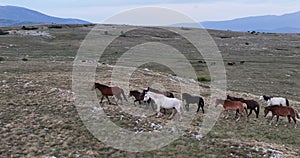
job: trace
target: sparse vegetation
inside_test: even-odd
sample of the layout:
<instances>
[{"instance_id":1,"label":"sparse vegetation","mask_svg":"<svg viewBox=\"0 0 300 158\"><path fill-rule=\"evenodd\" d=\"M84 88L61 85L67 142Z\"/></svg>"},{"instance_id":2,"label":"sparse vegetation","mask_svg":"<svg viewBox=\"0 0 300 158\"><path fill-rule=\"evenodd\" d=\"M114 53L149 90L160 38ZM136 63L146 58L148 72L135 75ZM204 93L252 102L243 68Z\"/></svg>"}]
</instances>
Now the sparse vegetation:
<instances>
[{"instance_id":1,"label":"sparse vegetation","mask_svg":"<svg viewBox=\"0 0 300 158\"><path fill-rule=\"evenodd\" d=\"M208 77L200 76L201 77L197 77L197 81L202 82L210 82L212 80Z\"/></svg>"},{"instance_id":2,"label":"sparse vegetation","mask_svg":"<svg viewBox=\"0 0 300 158\"><path fill-rule=\"evenodd\" d=\"M73 61L81 42L89 31L84 25L71 28L63 26L60 30L52 29L44 30L56 37L52 39L41 37L12 35L0 37L0 61L5 58L5 64L1 64L0 83L1 88L0 99L0 137L1 141L0 148L0 157L114 157L175 157L232 157L275 157L277 153L283 157L299 157L300 141L300 128L294 129L292 125L284 126L288 123L286 118L280 118L278 126L269 126L269 117L264 118L261 112L258 119L251 115L247 124L243 116L237 123L234 118L234 112L231 112L228 119L220 117L213 129L199 141L194 130L201 126L203 119L207 114L197 113L194 119L185 134L177 140L162 148L153 151L134 153L115 149L96 139L84 125L75 106L72 90L72 71ZM244 33L209 30L210 34L215 40L225 61L237 61L235 66L228 66L226 62L227 83L228 93L241 97L257 100L257 96L252 94L267 93L271 95L283 95L292 100L299 101L299 81L300 75L298 71L300 58L297 53L300 47L295 47L299 37L294 35L261 34L255 37L249 33ZM171 76L165 67L155 65L161 72L152 74L150 70L143 72L144 67L133 73L130 82L130 88L140 90L146 87L149 81L162 84L167 89L173 91L178 99L180 86L175 79L181 76ZM129 115L118 106L105 104L100 105L110 119L128 130L144 129L151 130L145 123L152 122L163 125L168 123L167 116L160 118L150 117L142 118L140 123L135 122L138 117ZM209 85L209 72L201 57L190 56L191 47L177 39L176 44L166 32L166 38L162 40L167 43L169 39L171 44L182 51L192 63L199 75L197 79L199 85ZM128 50L127 45L139 43L154 39L150 36L134 36L130 40L122 38L111 45L101 58L102 63L111 64L112 59L117 59L119 55ZM95 80L105 83L109 83L112 66L98 64ZM211 93L209 86L201 86L201 94L205 99L205 110L214 109L214 105L208 105ZM106 30L119 28L121 33L120 26L106 25ZM291 106L295 107L299 112L300 108L297 102L291 102ZM17 55L17 52L24 52L31 58L21 58L23 53ZM48 62L51 56L55 57L56 62ZM133 107L131 99L125 107ZM147 28L138 33L156 30ZM260 102L262 112L266 102ZM190 105L191 110L196 110L196 106ZM30 62L23 62L22 59L30 59ZM206 64L214 62L211 58ZM152 71L151 65L145 65ZM137 110L144 107L135 106ZM123 120L119 119L122 114L124 116ZM244 45L247 41L251 45ZM186 31L195 31L194 28ZM288 51L277 48L286 48ZM232 38L219 38L223 36ZM155 36L161 32L155 32ZM284 83L281 77L284 76Z\"/></svg>"}]
</instances>

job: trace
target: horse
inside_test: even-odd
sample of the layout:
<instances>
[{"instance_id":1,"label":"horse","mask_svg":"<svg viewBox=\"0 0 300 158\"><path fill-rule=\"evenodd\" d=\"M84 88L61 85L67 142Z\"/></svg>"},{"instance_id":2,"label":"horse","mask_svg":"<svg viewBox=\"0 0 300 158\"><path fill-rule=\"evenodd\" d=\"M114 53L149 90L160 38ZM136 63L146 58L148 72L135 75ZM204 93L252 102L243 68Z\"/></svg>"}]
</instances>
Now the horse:
<instances>
[{"instance_id":1,"label":"horse","mask_svg":"<svg viewBox=\"0 0 300 158\"><path fill-rule=\"evenodd\" d=\"M229 100L236 101L240 101L247 104L247 109L250 109L250 111L248 115L249 117L252 113L253 110L256 114L256 118L258 118L260 109L260 105L258 104L259 103L253 100L246 100L242 98L233 97L228 95L227 94L227 99ZM236 116L238 112L239 111L237 111Z\"/></svg>"},{"instance_id":2,"label":"horse","mask_svg":"<svg viewBox=\"0 0 300 158\"><path fill-rule=\"evenodd\" d=\"M185 99L186 104L185 106L187 111L189 111L189 104L193 104L194 103L198 105L197 112L198 113L200 109L200 107L201 107L203 114L204 112L204 102L203 98L202 98L199 96L193 96L187 93L183 93L182 96L182 100L184 101Z\"/></svg>"},{"instance_id":3,"label":"horse","mask_svg":"<svg viewBox=\"0 0 300 158\"><path fill-rule=\"evenodd\" d=\"M270 111L271 111L272 115L269 125L271 125L273 117L276 115L277 116L276 125L277 123L280 115L281 116L286 116L288 118L289 124L291 121L291 116L295 124L295 125L294 125L296 129L296 119L298 121L300 121L299 115L297 111L291 107L287 106L275 105L271 105L273 106L269 106L265 107L264 112L264 116L265 118Z\"/></svg>"},{"instance_id":4,"label":"horse","mask_svg":"<svg viewBox=\"0 0 300 158\"><path fill-rule=\"evenodd\" d=\"M239 101L224 100L220 99L216 99L215 106L216 108L219 104L223 105L223 109L224 108L222 112L221 113L227 112L228 114L228 110L239 110L239 114L240 114L237 120L235 121L238 121L244 112L245 111L246 115L245 115L248 122L248 115L246 110L243 110L247 107L247 104L243 103Z\"/></svg>"},{"instance_id":5,"label":"horse","mask_svg":"<svg viewBox=\"0 0 300 158\"><path fill-rule=\"evenodd\" d=\"M181 100L180 100L176 98L171 98L164 96L166 95L156 93L149 91L145 93L144 100L145 101L149 100L150 97L157 105L157 116L155 117L160 117L161 113L160 112L160 108L163 108L168 109L175 108L177 112L178 112L180 117L179 120L181 120L182 119L181 110L183 111L182 108L182 104ZM168 119L172 119L175 113L173 109L172 113L168 118Z\"/></svg>"},{"instance_id":6,"label":"horse","mask_svg":"<svg viewBox=\"0 0 300 158\"><path fill-rule=\"evenodd\" d=\"M148 87L145 91L144 89L142 93L143 96L146 92L150 91L156 93L165 95L167 97L171 98L175 98L173 93L168 91L161 92L161 91Z\"/></svg>"},{"instance_id":7,"label":"horse","mask_svg":"<svg viewBox=\"0 0 300 158\"><path fill-rule=\"evenodd\" d=\"M267 106L275 105L288 106L289 106L289 102L288 99L281 97L274 97L265 95L261 95L259 99L259 100L263 100L267 101Z\"/></svg>"},{"instance_id":8,"label":"horse","mask_svg":"<svg viewBox=\"0 0 300 158\"><path fill-rule=\"evenodd\" d=\"M127 97L132 97L133 96L135 98L134 103L138 101L140 106L141 104L141 100L142 102L144 98L144 94L143 96L142 93L136 90L133 90L129 92L129 96ZM150 99L146 101L149 106L150 103L153 110L153 104L151 98Z\"/></svg>"},{"instance_id":9,"label":"horse","mask_svg":"<svg viewBox=\"0 0 300 158\"><path fill-rule=\"evenodd\" d=\"M137 102L138 101L141 106L141 101L143 101L143 98L141 96L141 92L140 92L136 90L133 90L129 92L129 96L127 97L132 97L133 96L135 98L134 103L134 105L136 101Z\"/></svg>"},{"instance_id":10,"label":"horse","mask_svg":"<svg viewBox=\"0 0 300 158\"><path fill-rule=\"evenodd\" d=\"M161 92L161 91L148 87L147 89L144 89L141 95L143 98L145 96L146 92L150 91L156 93L165 95L167 97L171 98L175 98L173 93L168 91ZM162 113L166 114L166 110L167 109L163 108L164 112ZM153 106L152 104L151 106Z\"/></svg>"},{"instance_id":11,"label":"horse","mask_svg":"<svg viewBox=\"0 0 300 158\"><path fill-rule=\"evenodd\" d=\"M124 90L119 87L110 87L106 85L98 83L95 82L93 88L94 89L98 89L101 93L102 95L100 103L102 103L102 102L105 96L107 99L109 104L111 104L110 100L109 100L108 96L115 96L117 99L117 103L120 99L122 104L122 99L121 94L122 94L125 100L128 101L124 93Z\"/></svg>"}]
</instances>

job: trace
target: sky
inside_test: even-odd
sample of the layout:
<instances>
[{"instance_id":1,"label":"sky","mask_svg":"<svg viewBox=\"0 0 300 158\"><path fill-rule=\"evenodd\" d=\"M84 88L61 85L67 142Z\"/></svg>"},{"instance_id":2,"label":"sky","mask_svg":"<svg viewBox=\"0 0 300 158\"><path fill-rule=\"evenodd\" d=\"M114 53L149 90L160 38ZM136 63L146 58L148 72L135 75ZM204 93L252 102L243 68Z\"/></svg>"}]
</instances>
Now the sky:
<instances>
[{"instance_id":1,"label":"sky","mask_svg":"<svg viewBox=\"0 0 300 158\"><path fill-rule=\"evenodd\" d=\"M0 5L10 5L24 7L38 11L48 15L65 18L77 18L95 23L101 23L110 17L115 15L125 10L129 10L133 8L143 7L147 6L168 8L179 12L199 22L206 21L219 21L251 16L270 15L279 15L300 11L300 0L39 0L41 1L33 0L0 0Z\"/></svg>"}]
</instances>

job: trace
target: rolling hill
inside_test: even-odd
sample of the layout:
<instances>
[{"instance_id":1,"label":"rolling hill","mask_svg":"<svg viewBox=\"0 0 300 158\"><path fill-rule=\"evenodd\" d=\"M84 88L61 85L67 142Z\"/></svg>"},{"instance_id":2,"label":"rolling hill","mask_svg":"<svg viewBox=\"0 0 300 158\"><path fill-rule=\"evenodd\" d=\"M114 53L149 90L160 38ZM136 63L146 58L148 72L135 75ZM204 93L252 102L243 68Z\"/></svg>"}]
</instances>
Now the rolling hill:
<instances>
[{"instance_id":1,"label":"rolling hill","mask_svg":"<svg viewBox=\"0 0 300 158\"><path fill-rule=\"evenodd\" d=\"M22 25L41 24L53 24L51 23L60 24L89 24L90 22L78 19L66 18L61 18L49 16L39 12L25 8L13 6L0 6L0 26L17 26Z\"/></svg>"}]
</instances>

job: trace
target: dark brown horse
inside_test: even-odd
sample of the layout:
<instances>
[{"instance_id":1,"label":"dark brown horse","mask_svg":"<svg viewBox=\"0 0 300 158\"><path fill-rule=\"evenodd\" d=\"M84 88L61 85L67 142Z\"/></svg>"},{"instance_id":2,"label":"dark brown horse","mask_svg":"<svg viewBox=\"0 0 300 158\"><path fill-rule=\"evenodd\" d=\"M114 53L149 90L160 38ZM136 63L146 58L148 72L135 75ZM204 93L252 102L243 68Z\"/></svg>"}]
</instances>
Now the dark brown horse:
<instances>
[{"instance_id":1,"label":"dark brown horse","mask_svg":"<svg viewBox=\"0 0 300 158\"><path fill-rule=\"evenodd\" d=\"M247 104L247 109L250 109L250 111L248 115L249 117L252 113L253 110L256 114L256 118L258 118L260 109L260 105L254 100L246 100L242 98L233 97L228 95L227 94L227 99L229 100L236 101L240 101ZM238 112L237 110L237 112L236 115Z\"/></svg>"},{"instance_id":2,"label":"dark brown horse","mask_svg":"<svg viewBox=\"0 0 300 158\"><path fill-rule=\"evenodd\" d=\"M239 110L239 114L240 114L237 120L235 121L238 121L244 112L244 110L246 114L245 115L248 122L248 115L246 110L244 109L248 106L246 104L239 101L224 100L220 99L216 99L216 103L215 103L216 105L215 106L219 105L219 104L223 105L223 109L224 108L222 112L220 113L228 112L228 110Z\"/></svg>"},{"instance_id":3,"label":"dark brown horse","mask_svg":"<svg viewBox=\"0 0 300 158\"><path fill-rule=\"evenodd\" d=\"M299 115L297 111L291 107L289 106L271 105L273 106L269 106L265 107L264 112L264 116L265 118L270 111L271 111L272 115L269 125L271 125L273 117L276 115L277 117L276 123L278 122L279 116L283 116L288 118L289 123L291 122L291 118L292 118L295 124L295 129L296 127L296 120L300 121Z\"/></svg>"},{"instance_id":4,"label":"dark brown horse","mask_svg":"<svg viewBox=\"0 0 300 158\"><path fill-rule=\"evenodd\" d=\"M106 97L110 105L111 103L108 97L109 96L115 96L117 99L117 103L120 99L122 103L122 99L121 94L122 94L125 100L128 101L124 93L123 89L122 89L118 87L109 87L109 86L98 83L95 83L93 87L93 89L98 89L101 93L102 95L100 103L102 103L102 102L104 98L105 97Z\"/></svg>"},{"instance_id":5,"label":"dark brown horse","mask_svg":"<svg viewBox=\"0 0 300 158\"><path fill-rule=\"evenodd\" d=\"M141 104L141 100L142 102L144 98L144 94L143 96L142 93L136 90L133 90L129 92L129 97L133 97L132 96L135 98L134 103L135 105L135 102L139 102L140 106ZM145 102L149 105L150 103L153 110L154 109L153 104L153 100L152 102L151 98L147 101Z\"/></svg>"}]
</instances>

